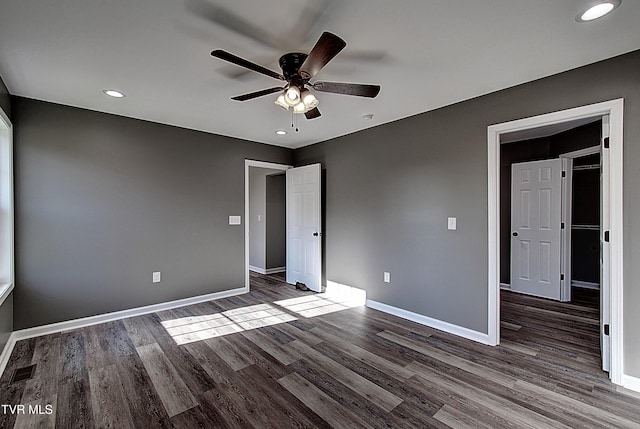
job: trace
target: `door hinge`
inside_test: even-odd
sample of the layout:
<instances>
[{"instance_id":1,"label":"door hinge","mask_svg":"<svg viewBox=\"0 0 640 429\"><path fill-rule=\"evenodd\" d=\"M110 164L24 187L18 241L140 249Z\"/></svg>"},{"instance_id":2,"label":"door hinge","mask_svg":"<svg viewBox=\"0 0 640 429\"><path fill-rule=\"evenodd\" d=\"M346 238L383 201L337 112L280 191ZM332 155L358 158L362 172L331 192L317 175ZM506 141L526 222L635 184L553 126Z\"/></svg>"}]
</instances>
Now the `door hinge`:
<instances>
[{"instance_id":1,"label":"door hinge","mask_svg":"<svg viewBox=\"0 0 640 429\"><path fill-rule=\"evenodd\" d=\"M610 139L609 137L605 137L603 140L603 142L604 148L608 149L610 146Z\"/></svg>"},{"instance_id":2,"label":"door hinge","mask_svg":"<svg viewBox=\"0 0 640 429\"><path fill-rule=\"evenodd\" d=\"M566 176L566 171L562 171L561 176L561 177L565 178Z\"/></svg>"},{"instance_id":3,"label":"door hinge","mask_svg":"<svg viewBox=\"0 0 640 429\"><path fill-rule=\"evenodd\" d=\"M604 240L605 242L609 242L610 241L609 232L610 231L605 231L604 234Z\"/></svg>"},{"instance_id":4,"label":"door hinge","mask_svg":"<svg viewBox=\"0 0 640 429\"><path fill-rule=\"evenodd\" d=\"M566 275L562 274L561 273L560 278L561 281L564 280L565 276Z\"/></svg>"},{"instance_id":5,"label":"door hinge","mask_svg":"<svg viewBox=\"0 0 640 429\"><path fill-rule=\"evenodd\" d=\"M565 229L565 224L563 221L561 224L561 229Z\"/></svg>"},{"instance_id":6,"label":"door hinge","mask_svg":"<svg viewBox=\"0 0 640 429\"><path fill-rule=\"evenodd\" d=\"M610 326L609 324L605 324L604 327L604 335L605 335L609 336L610 334Z\"/></svg>"}]
</instances>

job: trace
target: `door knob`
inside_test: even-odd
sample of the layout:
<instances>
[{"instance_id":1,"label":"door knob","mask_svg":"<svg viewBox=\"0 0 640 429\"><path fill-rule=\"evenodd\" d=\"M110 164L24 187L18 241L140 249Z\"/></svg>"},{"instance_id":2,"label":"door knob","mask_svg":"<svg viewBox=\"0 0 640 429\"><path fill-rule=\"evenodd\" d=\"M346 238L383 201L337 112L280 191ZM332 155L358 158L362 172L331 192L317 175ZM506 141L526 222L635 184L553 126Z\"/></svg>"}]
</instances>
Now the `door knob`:
<instances>
[{"instance_id":1,"label":"door knob","mask_svg":"<svg viewBox=\"0 0 640 429\"><path fill-rule=\"evenodd\" d=\"M518 235L518 232L513 232L512 236L513 235L515 237L519 236Z\"/></svg>"},{"instance_id":2,"label":"door knob","mask_svg":"<svg viewBox=\"0 0 640 429\"><path fill-rule=\"evenodd\" d=\"M316 237L320 235L319 234L318 232L314 232L313 235L314 236Z\"/></svg>"}]
</instances>

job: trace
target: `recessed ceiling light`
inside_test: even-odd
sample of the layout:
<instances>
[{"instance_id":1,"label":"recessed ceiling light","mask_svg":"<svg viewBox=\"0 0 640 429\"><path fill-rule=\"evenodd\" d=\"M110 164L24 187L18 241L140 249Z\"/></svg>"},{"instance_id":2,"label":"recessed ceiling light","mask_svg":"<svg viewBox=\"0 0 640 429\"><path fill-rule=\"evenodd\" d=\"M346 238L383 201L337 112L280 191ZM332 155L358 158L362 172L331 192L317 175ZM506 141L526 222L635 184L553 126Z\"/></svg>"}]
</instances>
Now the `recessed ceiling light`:
<instances>
[{"instance_id":1,"label":"recessed ceiling light","mask_svg":"<svg viewBox=\"0 0 640 429\"><path fill-rule=\"evenodd\" d=\"M284 130L277 130L274 132L278 135L285 135L288 133Z\"/></svg>"},{"instance_id":2,"label":"recessed ceiling light","mask_svg":"<svg viewBox=\"0 0 640 429\"><path fill-rule=\"evenodd\" d=\"M102 90L104 91L102 92L111 97L117 98L121 98L125 97L125 94L119 91L111 89Z\"/></svg>"},{"instance_id":3,"label":"recessed ceiling light","mask_svg":"<svg viewBox=\"0 0 640 429\"><path fill-rule=\"evenodd\" d=\"M595 4L592 3L588 8L584 10L576 16L576 21L581 22L588 22L602 17L609 13L619 6L622 0L606 0L604 1L600 1Z\"/></svg>"}]
</instances>

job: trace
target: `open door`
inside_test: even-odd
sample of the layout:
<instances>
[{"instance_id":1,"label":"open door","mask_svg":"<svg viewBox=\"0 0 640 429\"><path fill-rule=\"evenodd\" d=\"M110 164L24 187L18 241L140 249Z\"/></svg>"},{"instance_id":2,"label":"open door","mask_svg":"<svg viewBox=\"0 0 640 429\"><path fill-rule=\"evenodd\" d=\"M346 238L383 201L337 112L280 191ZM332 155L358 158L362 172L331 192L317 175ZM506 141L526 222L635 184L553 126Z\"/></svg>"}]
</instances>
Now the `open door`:
<instances>
[{"instance_id":1,"label":"open door","mask_svg":"<svg viewBox=\"0 0 640 429\"><path fill-rule=\"evenodd\" d=\"M321 292L321 177L321 164L313 164L308 166L293 168L286 171L286 260L286 281L291 284L298 282L304 283L311 290Z\"/></svg>"},{"instance_id":2,"label":"open door","mask_svg":"<svg viewBox=\"0 0 640 429\"><path fill-rule=\"evenodd\" d=\"M610 193L607 191L610 185L609 154L608 144L603 144L601 150L601 192L600 231L601 235L600 292L600 330L602 362L602 370L610 372L611 343L610 345L610 308L611 303L610 298L610 245L609 241L610 219ZM610 116L605 114L602 118L602 127L601 142L608 142L610 134Z\"/></svg>"},{"instance_id":3,"label":"open door","mask_svg":"<svg viewBox=\"0 0 640 429\"><path fill-rule=\"evenodd\" d=\"M512 164L512 201L511 214L512 236L512 252L511 291L553 299L560 300L561 283L561 176L562 166L560 158L549 160Z\"/></svg>"}]
</instances>

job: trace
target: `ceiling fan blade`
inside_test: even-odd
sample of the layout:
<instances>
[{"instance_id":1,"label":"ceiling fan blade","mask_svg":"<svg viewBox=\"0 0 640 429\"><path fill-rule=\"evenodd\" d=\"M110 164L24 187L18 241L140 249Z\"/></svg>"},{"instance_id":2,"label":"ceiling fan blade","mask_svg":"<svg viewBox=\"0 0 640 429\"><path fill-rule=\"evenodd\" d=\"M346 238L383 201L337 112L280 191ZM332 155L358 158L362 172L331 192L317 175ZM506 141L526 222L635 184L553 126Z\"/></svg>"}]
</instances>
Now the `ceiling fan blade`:
<instances>
[{"instance_id":1,"label":"ceiling fan blade","mask_svg":"<svg viewBox=\"0 0 640 429\"><path fill-rule=\"evenodd\" d=\"M285 77L280 74L254 63L222 50L215 50L211 52L211 55L215 57L229 62L248 69L268 76L277 79L285 81Z\"/></svg>"},{"instance_id":2,"label":"ceiling fan blade","mask_svg":"<svg viewBox=\"0 0 640 429\"><path fill-rule=\"evenodd\" d=\"M286 88L282 87L274 87L272 88L266 89L250 93L237 96L231 98L232 100L241 101L245 101L278 92L282 91Z\"/></svg>"},{"instance_id":3,"label":"ceiling fan blade","mask_svg":"<svg viewBox=\"0 0 640 429\"><path fill-rule=\"evenodd\" d=\"M229 30L239 34L263 45L278 50L282 50L283 44L286 40L276 36L234 13L230 10L213 4L207 0L185 0L186 9L195 15L201 18L212 22Z\"/></svg>"},{"instance_id":4,"label":"ceiling fan blade","mask_svg":"<svg viewBox=\"0 0 640 429\"><path fill-rule=\"evenodd\" d=\"M328 82L315 82L312 86L316 91L365 97L373 98L377 96L381 88L379 85L360 84L350 83Z\"/></svg>"},{"instance_id":5,"label":"ceiling fan blade","mask_svg":"<svg viewBox=\"0 0 640 429\"><path fill-rule=\"evenodd\" d=\"M305 113L304 114L306 118L308 120L317 118L321 116L321 114L317 107Z\"/></svg>"},{"instance_id":6,"label":"ceiling fan blade","mask_svg":"<svg viewBox=\"0 0 640 429\"><path fill-rule=\"evenodd\" d=\"M313 48L300 68L299 73L303 79L309 79L313 77L332 59L346 46L346 42L339 37L329 32L324 32Z\"/></svg>"}]
</instances>

